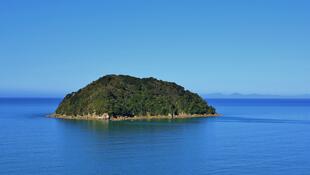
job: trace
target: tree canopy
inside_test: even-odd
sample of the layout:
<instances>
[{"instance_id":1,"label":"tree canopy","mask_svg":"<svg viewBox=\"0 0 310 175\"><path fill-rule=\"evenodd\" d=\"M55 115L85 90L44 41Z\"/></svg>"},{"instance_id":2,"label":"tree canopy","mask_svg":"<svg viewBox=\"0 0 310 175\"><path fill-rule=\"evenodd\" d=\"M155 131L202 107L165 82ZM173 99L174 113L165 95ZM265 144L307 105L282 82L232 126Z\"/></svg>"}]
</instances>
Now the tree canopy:
<instances>
[{"instance_id":1,"label":"tree canopy","mask_svg":"<svg viewBox=\"0 0 310 175\"><path fill-rule=\"evenodd\" d=\"M197 94L193 93L174 83L158 80L154 78L141 78L143 79L125 75L108 75L103 77L102 77L76 92L71 93L65 96L65 97L57 109L55 114L69 115L73 116L80 115L95 114L99 115L107 113L111 116L144 116L190 114L214 114L216 109L211 106Z\"/></svg>"}]
</instances>

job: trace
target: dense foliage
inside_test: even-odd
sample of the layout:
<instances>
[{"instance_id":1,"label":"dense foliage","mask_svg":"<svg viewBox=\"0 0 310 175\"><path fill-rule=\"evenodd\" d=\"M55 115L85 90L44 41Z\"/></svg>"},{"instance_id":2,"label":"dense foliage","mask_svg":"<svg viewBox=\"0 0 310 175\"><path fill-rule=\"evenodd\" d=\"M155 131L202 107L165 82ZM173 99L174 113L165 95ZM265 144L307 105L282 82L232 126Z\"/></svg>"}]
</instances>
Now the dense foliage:
<instances>
[{"instance_id":1,"label":"dense foliage","mask_svg":"<svg viewBox=\"0 0 310 175\"><path fill-rule=\"evenodd\" d=\"M122 75L108 75L103 77L102 77L76 92L68 94L63 100L56 111L56 114L75 115L97 114L98 115L107 113L111 116L135 116L158 115L198 114L215 114L215 109L207 104L199 95L193 93L174 83L158 80L154 78L141 78L143 79Z\"/></svg>"}]
</instances>

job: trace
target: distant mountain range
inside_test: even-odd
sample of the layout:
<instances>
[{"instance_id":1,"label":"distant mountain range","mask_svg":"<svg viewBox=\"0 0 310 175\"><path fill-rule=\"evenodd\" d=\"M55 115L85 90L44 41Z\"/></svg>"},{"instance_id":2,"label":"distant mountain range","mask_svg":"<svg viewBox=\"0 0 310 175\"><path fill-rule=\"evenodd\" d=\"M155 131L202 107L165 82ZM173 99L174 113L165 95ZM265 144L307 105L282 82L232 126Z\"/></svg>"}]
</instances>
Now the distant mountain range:
<instances>
[{"instance_id":1,"label":"distant mountain range","mask_svg":"<svg viewBox=\"0 0 310 175\"><path fill-rule=\"evenodd\" d=\"M259 94L254 94L256 93L250 94L233 93L231 94L215 93L212 93L208 94L201 94L202 97L207 99L212 98L310 98L310 94L292 95L277 95Z\"/></svg>"}]
</instances>

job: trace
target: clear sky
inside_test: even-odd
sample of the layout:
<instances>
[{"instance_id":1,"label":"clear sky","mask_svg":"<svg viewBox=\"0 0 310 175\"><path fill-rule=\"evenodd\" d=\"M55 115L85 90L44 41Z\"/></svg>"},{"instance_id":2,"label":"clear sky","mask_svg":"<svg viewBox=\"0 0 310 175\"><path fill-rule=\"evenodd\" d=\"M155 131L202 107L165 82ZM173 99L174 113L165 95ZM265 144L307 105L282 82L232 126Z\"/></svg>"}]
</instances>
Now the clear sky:
<instances>
[{"instance_id":1,"label":"clear sky","mask_svg":"<svg viewBox=\"0 0 310 175\"><path fill-rule=\"evenodd\" d=\"M0 96L21 96L25 95L44 96L61 96L66 93L73 91L106 74L127 74L140 77L147 77L151 76L164 80L173 81L189 89L199 93L232 93L291 94L301 94L310 93L310 1L289 0L247 0L241 1L235 0L173 1L165 0L142 1L129 0L125 1L115 0L99 1L83 0L54 0L50 1L38 0L0 0Z\"/></svg>"}]
</instances>

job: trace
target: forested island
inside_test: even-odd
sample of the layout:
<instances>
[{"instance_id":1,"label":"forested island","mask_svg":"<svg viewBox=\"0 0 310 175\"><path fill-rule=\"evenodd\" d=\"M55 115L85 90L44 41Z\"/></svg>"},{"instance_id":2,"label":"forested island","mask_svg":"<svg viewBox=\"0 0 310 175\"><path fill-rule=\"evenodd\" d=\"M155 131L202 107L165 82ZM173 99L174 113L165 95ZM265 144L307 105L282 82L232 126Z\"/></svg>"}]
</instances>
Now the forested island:
<instances>
[{"instance_id":1,"label":"forested island","mask_svg":"<svg viewBox=\"0 0 310 175\"><path fill-rule=\"evenodd\" d=\"M216 110L197 94L193 93L174 83L155 79L156 78L138 78L126 75L106 75L93 82L76 92L73 92L65 96L53 116L58 118L73 119L105 119L116 120L139 119L162 118L177 118L200 117L217 116Z\"/></svg>"}]
</instances>

